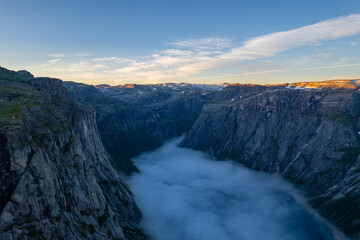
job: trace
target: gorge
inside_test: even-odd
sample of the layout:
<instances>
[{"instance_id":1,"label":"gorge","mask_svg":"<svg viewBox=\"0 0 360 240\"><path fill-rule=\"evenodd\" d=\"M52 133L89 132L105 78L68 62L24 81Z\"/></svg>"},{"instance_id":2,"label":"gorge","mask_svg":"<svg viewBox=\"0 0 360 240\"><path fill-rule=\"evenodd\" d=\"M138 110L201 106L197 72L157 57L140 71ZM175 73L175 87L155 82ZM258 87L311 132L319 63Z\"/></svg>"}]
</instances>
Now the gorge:
<instances>
[{"instance_id":1,"label":"gorge","mask_svg":"<svg viewBox=\"0 0 360 240\"><path fill-rule=\"evenodd\" d=\"M0 147L1 153L0 238L13 239L24 237L31 239L82 239L91 236L95 239L144 239L148 237L140 230L141 214L127 185L128 174L134 174L130 184L140 207L145 206L138 194L144 184L136 184L136 178L146 177L147 169L154 167L150 162L132 162L131 158L148 159L153 153L138 156L142 153L160 147L170 139L185 134L178 146L202 151L219 160L231 159L255 170L281 176L303 188L307 202L325 218L349 236L356 239L360 239L360 80L342 80L312 83L297 83L265 86L233 84L215 85L177 84L127 85L114 86L104 85L94 86L45 78L35 78L26 71L13 72L0 67L1 115ZM224 170L232 165L227 162L219 163L201 159L208 166L196 167L198 163L185 160L184 165L162 159L159 164L169 164L173 167L184 167L183 172L191 171L190 163L200 172L214 171L214 166L219 165L219 172L225 171L220 179L205 174L204 178L219 182L217 186L224 188L228 185L248 191L251 185L237 185L236 182L260 182L269 199L260 200L259 204L265 202L274 203L273 208L287 212L287 208L278 208L279 201L287 201L295 209L299 209L295 200L287 196L277 199L269 197L277 191L281 197L281 182L278 189L265 181L270 176L259 173L260 178L254 178L254 173L242 168L235 170ZM328 228L321 225L313 232L303 232L309 239L332 239ZM178 151L196 156L204 156L200 153L166 144L164 149L175 148L175 158ZM319 221L300 210L304 219L301 223ZM240 190L233 192L235 199L241 198ZM228 198L231 191L224 189L224 198ZM252 195L243 195L257 200L257 191ZM280 231L273 234L285 234Z\"/></svg>"},{"instance_id":2,"label":"gorge","mask_svg":"<svg viewBox=\"0 0 360 240\"><path fill-rule=\"evenodd\" d=\"M159 149L145 153L133 160L141 172L134 174L129 183L136 201L143 213L143 218L141 226L151 239L166 240L187 239L191 240L242 239L281 239L285 240L332 239L347 239L334 228L328 225L324 219L314 217L314 213L299 194L297 190L277 176L254 171L247 169L240 164L230 161L217 161L208 155L198 151L178 147L177 145L181 139L176 139L166 143Z\"/></svg>"}]
</instances>

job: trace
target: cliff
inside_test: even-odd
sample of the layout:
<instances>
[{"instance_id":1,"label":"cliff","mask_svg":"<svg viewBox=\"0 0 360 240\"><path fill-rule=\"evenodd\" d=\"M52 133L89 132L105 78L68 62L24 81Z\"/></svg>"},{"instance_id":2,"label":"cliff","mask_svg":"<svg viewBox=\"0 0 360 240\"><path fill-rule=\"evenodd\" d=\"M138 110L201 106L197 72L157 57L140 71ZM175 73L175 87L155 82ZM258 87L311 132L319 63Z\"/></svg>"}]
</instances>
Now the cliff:
<instances>
[{"instance_id":1,"label":"cliff","mask_svg":"<svg viewBox=\"0 0 360 240\"><path fill-rule=\"evenodd\" d=\"M29 73L25 71L13 72L0 67L0 213L0 239L145 239L142 233L137 228L137 223L140 217L140 213L127 186L115 171L110 164L110 158L105 149L99 136L96 124L94 111L76 104L62 85L61 80L46 78L35 78Z\"/></svg>"},{"instance_id":2,"label":"cliff","mask_svg":"<svg viewBox=\"0 0 360 240\"><path fill-rule=\"evenodd\" d=\"M347 81L339 85L335 82L314 84L297 84L278 86L230 86L216 93L216 101L203 107L200 115L187 135L180 145L208 152L219 158L232 158L253 169L279 174L301 186L306 186L309 191L310 203L325 216L342 229L350 236L360 238L360 95L358 82Z\"/></svg>"},{"instance_id":3,"label":"cliff","mask_svg":"<svg viewBox=\"0 0 360 240\"><path fill-rule=\"evenodd\" d=\"M68 82L62 83L68 90L72 97L82 104L94 108L97 115L97 125L102 139L107 150L114 160L113 165L118 169L128 173L136 170L130 159L135 156L145 151L151 150L162 145L164 141L189 131L199 114L202 106L206 101L206 94L212 92L212 88L219 89L221 86L213 86L205 85L203 89L200 85L175 84L153 85L124 85L112 87L106 85L92 86L78 83Z\"/></svg>"}]
</instances>

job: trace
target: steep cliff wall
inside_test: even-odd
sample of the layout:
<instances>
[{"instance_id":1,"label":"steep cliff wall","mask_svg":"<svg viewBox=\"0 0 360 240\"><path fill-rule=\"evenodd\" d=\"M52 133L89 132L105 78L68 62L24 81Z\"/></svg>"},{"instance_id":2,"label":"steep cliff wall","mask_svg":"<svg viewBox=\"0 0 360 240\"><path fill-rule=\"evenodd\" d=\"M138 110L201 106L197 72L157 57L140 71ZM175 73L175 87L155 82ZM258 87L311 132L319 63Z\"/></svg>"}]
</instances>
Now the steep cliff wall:
<instances>
[{"instance_id":1,"label":"steep cliff wall","mask_svg":"<svg viewBox=\"0 0 360 240\"><path fill-rule=\"evenodd\" d=\"M68 90L72 97L82 104L92 107L96 110L98 128L102 139L107 150L114 160L113 165L118 169L128 172L136 170L129 159L141 153L155 148L160 146L168 139L182 134L189 131L199 114L202 106L206 100L206 93L202 89L185 87L176 89L170 87L139 85L135 87L131 86L115 87L108 86L100 91L93 86L83 84L68 82L62 83Z\"/></svg>"},{"instance_id":2,"label":"steep cliff wall","mask_svg":"<svg viewBox=\"0 0 360 240\"><path fill-rule=\"evenodd\" d=\"M180 146L206 151L220 158L230 157L254 169L279 174L302 186L307 186L311 191L311 203L323 214L338 225L348 234L355 237L360 237L360 116L360 93L355 86L354 90L338 89L307 89L283 87L274 87L252 90L253 94L243 94L243 86L239 86L232 89L224 89L222 98L218 96L221 102L205 105L199 117Z\"/></svg>"},{"instance_id":3,"label":"steep cliff wall","mask_svg":"<svg viewBox=\"0 0 360 240\"><path fill-rule=\"evenodd\" d=\"M0 75L0 210L0 239L144 239L143 234L137 228L137 223L140 217L140 213L126 185L113 169L109 162L109 157L103 146L99 136L95 120L95 113L91 110L81 107L73 101L61 84L60 80L44 78L34 78L25 72L14 72L1 68Z\"/></svg>"}]
</instances>

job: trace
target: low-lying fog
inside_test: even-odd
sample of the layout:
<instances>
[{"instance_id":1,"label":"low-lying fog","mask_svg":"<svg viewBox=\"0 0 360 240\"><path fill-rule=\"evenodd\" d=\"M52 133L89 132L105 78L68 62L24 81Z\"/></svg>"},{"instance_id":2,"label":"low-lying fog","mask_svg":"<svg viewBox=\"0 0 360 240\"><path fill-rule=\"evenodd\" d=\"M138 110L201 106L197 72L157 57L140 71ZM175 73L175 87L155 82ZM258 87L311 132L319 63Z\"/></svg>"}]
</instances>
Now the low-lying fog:
<instances>
[{"instance_id":1,"label":"low-lying fog","mask_svg":"<svg viewBox=\"0 0 360 240\"><path fill-rule=\"evenodd\" d=\"M179 139L177 139L152 152L146 153L133 160L141 172L134 174L130 180L130 186L137 202L143 213L142 228L154 240L264 240L274 239L309 240L334 239L329 228L318 220L303 207L293 187L277 177L247 169L241 165L230 161L215 161L205 154L198 151L176 147Z\"/></svg>"}]
</instances>

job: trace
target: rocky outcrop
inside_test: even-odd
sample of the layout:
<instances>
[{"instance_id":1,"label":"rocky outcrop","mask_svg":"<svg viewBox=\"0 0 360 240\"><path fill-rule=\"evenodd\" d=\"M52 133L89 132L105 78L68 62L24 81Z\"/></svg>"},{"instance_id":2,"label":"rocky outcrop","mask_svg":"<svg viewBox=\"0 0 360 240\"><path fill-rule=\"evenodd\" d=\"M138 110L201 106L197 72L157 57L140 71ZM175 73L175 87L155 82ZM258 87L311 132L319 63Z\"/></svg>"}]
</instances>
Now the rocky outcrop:
<instances>
[{"instance_id":1,"label":"rocky outcrop","mask_svg":"<svg viewBox=\"0 0 360 240\"><path fill-rule=\"evenodd\" d=\"M69 82L62 83L68 90L72 97L79 102L96 110L98 128L105 147L114 160L113 165L118 169L128 173L136 170L130 159L135 156L145 151L151 150L162 145L164 141L189 131L199 114L202 106L206 102L207 94L220 87L205 85L203 89L200 85L173 84L157 85L127 85L112 87L107 85L93 86Z\"/></svg>"},{"instance_id":2,"label":"rocky outcrop","mask_svg":"<svg viewBox=\"0 0 360 240\"><path fill-rule=\"evenodd\" d=\"M0 68L0 207L0 239L145 239L141 231L137 229L140 213L128 188L119 175L115 172L110 163L110 158L103 146L97 130L94 111L80 106L74 102L62 85L60 80L45 78L35 78L26 72L15 72Z\"/></svg>"},{"instance_id":3,"label":"rocky outcrop","mask_svg":"<svg viewBox=\"0 0 360 240\"><path fill-rule=\"evenodd\" d=\"M180 145L206 151L219 158L232 158L253 169L279 174L301 186L306 186L310 203L325 216L351 236L359 238L360 228L360 201L360 165L359 161L360 145L360 104L359 81L338 80L334 81L272 85L230 84L221 90L217 88L210 89L196 88L186 85L182 88L181 84L157 85L127 85L112 87L108 85L90 86L64 83L74 98L83 104L95 108L97 115L97 122L101 136L107 149L115 157L114 165L120 164L120 169L130 172L134 170L131 166L130 158L142 152L159 146L167 139L185 132L191 129Z\"/></svg>"},{"instance_id":4,"label":"rocky outcrop","mask_svg":"<svg viewBox=\"0 0 360 240\"><path fill-rule=\"evenodd\" d=\"M323 84L321 89L308 89L309 85L291 85L263 87L259 86L232 86L216 93L219 101L204 106L198 118L190 131L180 145L206 151L219 158L232 158L253 169L279 174L302 186L306 186L309 191L310 202L325 216L340 227L350 236L360 238L360 97L359 86L356 81L346 83L355 87L343 87L337 88L333 83L329 85Z\"/></svg>"}]
</instances>

